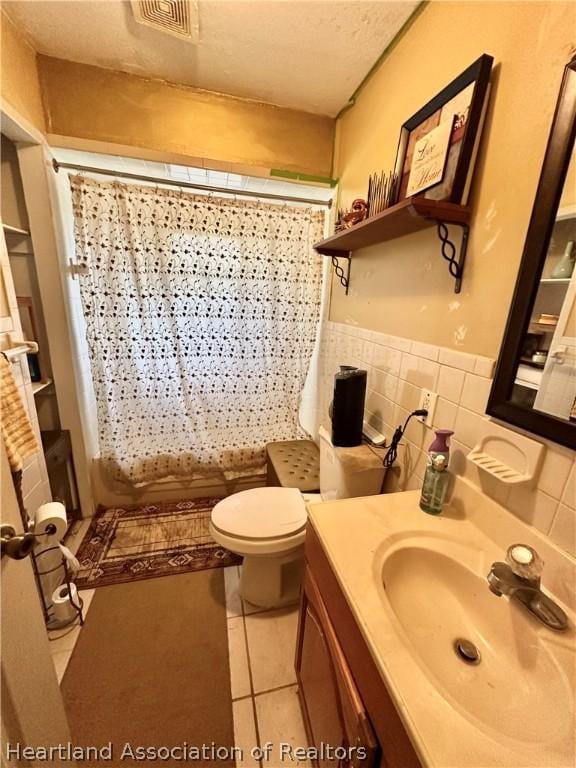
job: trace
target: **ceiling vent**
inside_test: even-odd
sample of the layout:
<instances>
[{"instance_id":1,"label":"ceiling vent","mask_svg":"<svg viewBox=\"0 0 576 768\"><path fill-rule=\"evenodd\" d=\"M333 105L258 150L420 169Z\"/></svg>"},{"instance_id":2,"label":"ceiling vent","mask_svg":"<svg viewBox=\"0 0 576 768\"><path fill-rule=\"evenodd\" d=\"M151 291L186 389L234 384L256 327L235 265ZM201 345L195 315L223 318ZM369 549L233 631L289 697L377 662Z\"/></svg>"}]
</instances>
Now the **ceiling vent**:
<instances>
[{"instance_id":1,"label":"ceiling vent","mask_svg":"<svg viewBox=\"0 0 576 768\"><path fill-rule=\"evenodd\" d=\"M199 36L197 0L131 0L134 17L137 22L147 26L193 43L198 42Z\"/></svg>"}]
</instances>

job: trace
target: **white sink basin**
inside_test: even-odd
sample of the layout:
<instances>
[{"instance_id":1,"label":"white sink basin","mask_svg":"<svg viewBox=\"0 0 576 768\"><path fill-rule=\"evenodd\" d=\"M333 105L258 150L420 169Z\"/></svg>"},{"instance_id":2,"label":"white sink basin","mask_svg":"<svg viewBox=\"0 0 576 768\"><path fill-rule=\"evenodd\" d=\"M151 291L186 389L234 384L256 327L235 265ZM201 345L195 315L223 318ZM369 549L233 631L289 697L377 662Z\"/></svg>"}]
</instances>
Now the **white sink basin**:
<instances>
[{"instance_id":1,"label":"white sink basin","mask_svg":"<svg viewBox=\"0 0 576 768\"><path fill-rule=\"evenodd\" d=\"M505 597L499 598L489 591L486 576L490 563L477 550L450 539L432 535L395 537L393 542L379 548L377 558L381 570L382 600L392 622L426 675L432 678L439 693L469 719L500 734L525 742L554 742L570 737L574 721L574 626L564 633L557 633L541 624L521 606ZM454 647L458 639L470 642L479 653L479 659L473 663L465 661Z\"/></svg>"},{"instance_id":2,"label":"white sink basin","mask_svg":"<svg viewBox=\"0 0 576 768\"><path fill-rule=\"evenodd\" d=\"M440 516L427 515L419 509L419 490L311 505L308 513L392 700L424 768L575 768L574 714L576 694L576 560L462 478L456 477L450 503ZM495 596L488 588L487 576L493 561L504 560L507 547L520 541L535 549L545 563L542 579L543 589L566 611L570 625L565 633L549 629L513 599ZM480 653L480 664L468 664L455 652L454 643L457 638L471 642Z\"/></svg>"}]
</instances>

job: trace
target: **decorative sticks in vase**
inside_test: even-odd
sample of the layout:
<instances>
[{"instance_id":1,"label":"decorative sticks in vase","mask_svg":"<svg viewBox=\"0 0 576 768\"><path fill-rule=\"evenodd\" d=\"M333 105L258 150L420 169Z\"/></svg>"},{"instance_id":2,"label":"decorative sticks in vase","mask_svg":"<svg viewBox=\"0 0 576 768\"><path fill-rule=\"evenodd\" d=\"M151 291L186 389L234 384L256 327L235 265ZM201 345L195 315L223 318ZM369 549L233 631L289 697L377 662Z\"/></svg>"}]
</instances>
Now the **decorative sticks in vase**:
<instances>
[{"instance_id":1,"label":"decorative sticks in vase","mask_svg":"<svg viewBox=\"0 0 576 768\"><path fill-rule=\"evenodd\" d=\"M375 173L369 177L367 200L368 206L368 211L367 218L375 215L381 212L395 203L397 183L397 176L393 171L386 174L383 170L379 175Z\"/></svg>"}]
</instances>

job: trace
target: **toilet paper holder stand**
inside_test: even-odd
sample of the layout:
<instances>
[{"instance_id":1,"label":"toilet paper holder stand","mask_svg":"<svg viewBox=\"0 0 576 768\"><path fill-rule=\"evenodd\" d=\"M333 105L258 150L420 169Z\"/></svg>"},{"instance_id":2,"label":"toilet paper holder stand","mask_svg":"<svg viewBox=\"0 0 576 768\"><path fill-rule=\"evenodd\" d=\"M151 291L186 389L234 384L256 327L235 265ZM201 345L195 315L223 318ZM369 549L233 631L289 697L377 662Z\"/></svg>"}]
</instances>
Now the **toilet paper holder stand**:
<instances>
[{"instance_id":1,"label":"toilet paper holder stand","mask_svg":"<svg viewBox=\"0 0 576 768\"><path fill-rule=\"evenodd\" d=\"M34 573L37 583L47 629L63 629L78 619L80 624L84 625L83 606L83 600L76 592L77 603L74 602L69 570L66 559L61 555L59 546L52 546L40 551L34 551L35 546L40 543L41 537L54 535L56 531L55 526L48 526L45 532L35 533L32 529L17 535L15 527L9 524L0 524L0 540L1 554L18 561L30 556ZM50 607L45 598L41 577L54 573L63 568L63 580L59 587L66 585L67 593L75 613L71 618L65 621L57 621L50 613ZM38 565L38 560L49 553L57 551L61 556L61 560L53 567L41 571Z\"/></svg>"},{"instance_id":2,"label":"toilet paper holder stand","mask_svg":"<svg viewBox=\"0 0 576 768\"><path fill-rule=\"evenodd\" d=\"M63 629L78 620L81 626L84 624L84 619L83 610L84 604L82 598L72 590L72 582L68 565L66 559L61 554L59 546L55 545L47 548L38 552L32 551L32 564L34 573L37 581L46 625L49 630ZM63 569L63 579L58 588L66 586L68 595L70 599L70 603L74 609L74 615L64 621L58 621L50 612L50 606L47 601L42 588L42 576L47 576L59 570ZM50 552L58 552L61 558L60 562L53 567L40 570L38 561ZM47 533L35 534L37 536L51 535ZM73 594L76 594L77 599L77 603L74 602Z\"/></svg>"},{"instance_id":3,"label":"toilet paper holder stand","mask_svg":"<svg viewBox=\"0 0 576 768\"><path fill-rule=\"evenodd\" d=\"M72 591L72 581L66 559L60 551L60 547L56 544L55 546L32 552L32 567L36 580L44 614L44 620L48 629L63 629L78 620L82 627L84 623L84 602L78 593ZM47 601L42 585L42 577L54 573L61 569L63 573L63 578L57 589L66 586L67 592L70 599L70 603L74 610L74 615L64 621L59 621L50 613L51 602ZM60 562L51 567L40 570L39 561L46 555L53 552L60 554ZM72 595L76 595L77 603L75 603ZM42 533L37 535L47 535Z\"/></svg>"}]
</instances>

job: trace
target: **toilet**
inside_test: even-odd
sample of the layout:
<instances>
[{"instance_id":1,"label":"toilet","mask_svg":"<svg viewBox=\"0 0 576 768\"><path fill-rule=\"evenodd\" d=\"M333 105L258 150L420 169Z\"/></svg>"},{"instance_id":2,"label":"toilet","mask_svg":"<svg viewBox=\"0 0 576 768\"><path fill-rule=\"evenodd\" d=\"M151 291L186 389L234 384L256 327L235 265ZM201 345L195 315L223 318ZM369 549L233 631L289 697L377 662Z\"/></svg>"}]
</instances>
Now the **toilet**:
<instances>
[{"instance_id":1,"label":"toilet","mask_svg":"<svg viewBox=\"0 0 576 768\"><path fill-rule=\"evenodd\" d=\"M381 492L385 470L381 457L366 445L349 448L334 447L327 431L320 427L320 494L302 494L297 488L271 487L257 488L233 494L216 504L211 513L210 533L216 542L244 558L240 582L240 595L248 602L263 608L278 607L298 600L303 566L304 543L307 519L307 504L346 498L374 495Z\"/></svg>"}]
</instances>

